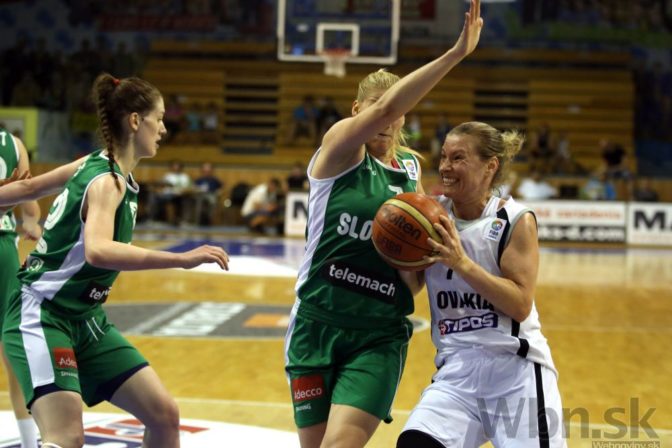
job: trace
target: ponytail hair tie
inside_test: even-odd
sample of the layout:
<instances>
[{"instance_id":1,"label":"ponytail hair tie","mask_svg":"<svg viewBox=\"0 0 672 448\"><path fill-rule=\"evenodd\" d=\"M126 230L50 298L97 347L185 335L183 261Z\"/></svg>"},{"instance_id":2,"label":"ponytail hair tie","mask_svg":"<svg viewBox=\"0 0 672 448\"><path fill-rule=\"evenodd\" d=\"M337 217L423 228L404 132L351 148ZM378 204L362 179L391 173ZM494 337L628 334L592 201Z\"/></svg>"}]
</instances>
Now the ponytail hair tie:
<instances>
[{"instance_id":1,"label":"ponytail hair tie","mask_svg":"<svg viewBox=\"0 0 672 448\"><path fill-rule=\"evenodd\" d=\"M113 76L112 82L113 82L115 86L118 86L120 84L120 80L118 78L114 78Z\"/></svg>"}]
</instances>

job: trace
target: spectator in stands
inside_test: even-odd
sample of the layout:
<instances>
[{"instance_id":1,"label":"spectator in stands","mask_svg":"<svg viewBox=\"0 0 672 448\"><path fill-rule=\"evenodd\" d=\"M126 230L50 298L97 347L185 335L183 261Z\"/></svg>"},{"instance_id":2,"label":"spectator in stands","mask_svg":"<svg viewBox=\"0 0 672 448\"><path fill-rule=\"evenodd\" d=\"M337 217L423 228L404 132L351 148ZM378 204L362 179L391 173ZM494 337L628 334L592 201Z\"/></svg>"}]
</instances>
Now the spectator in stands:
<instances>
[{"instance_id":1,"label":"spectator in stands","mask_svg":"<svg viewBox=\"0 0 672 448\"><path fill-rule=\"evenodd\" d=\"M632 193L632 200L638 202L658 202L659 198L658 192L653 188L651 183L651 179L647 177L639 177L634 181L634 185Z\"/></svg>"},{"instance_id":2,"label":"spectator in stands","mask_svg":"<svg viewBox=\"0 0 672 448\"><path fill-rule=\"evenodd\" d=\"M525 200L543 200L550 199L557 196L557 189L544 180L543 179L541 173L533 169L528 176L522 179L516 191L520 199Z\"/></svg>"},{"instance_id":3,"label":"spectator in stands","mask_svg":"<svg viewBox=\"0 0 672 448\"><path fill-rule=\"evenodd\" d=\"M308 178L307 174L306 169L302 162L296 162L293 166L286 180L287 188L288 191L308 191Z\"/></svg>"},{"instance_id":4,"label":"spectator in stands","mask_svg":"<svg viewBox=\"0 0 672 448\"><path fill-rule=\"evenodd\" d=\"M20 81L14 88L12 95L12 100L11 105L15 107L35 107L37 103L41 100L42 92L40 87L32 73L28 71L24 73Z\"/></svg>"},{"instance_id":5,"label":"spectator in stands","mask_svg":"<svg viewBox=\"0 0 672 448\"><path fill-rule=\"evenodd\" d=\"M201 167L200 175L194 182L196 194L194 198L195 218L195 222L200 225L211 225L213 221L213 217L220 195L223 185L219 178L214 173L213 165L208 162L204 162Z\"/></svg>"},{"instance_id":6,"label":"spectator in stands","mask_svg":"<svg viewBox=\"0 0 672 448\"><path fill-rule=\"evenodd\" d=\"M216 144L219 139L219 108L215 102L209 102L206 107L202 115L202 124L203 128L202 143L209 144Z\"/></svg>"},{"instance_id":7,"label":"spectator in stands","mask_svg":"<svg viewBox=\"0 0 672 448\"><path fill-rule=\"evenodd\" d=\"M562 3L562 0L522 0L522 20L525 25L536 24L540 22L557 19L558 13L558 3Z\"/></svg>"},{"instance_id":8,"label":"spectator in stands","mask_svg":"<svg viewBox=\"0 0 672 448\"><path fill-rule=\"evenodd\" d=\"M153 215L159 215L169 222L176 226L185 222L188 195L191 185L191 180L188 174L184 172L184 165L179 161L175 160L171 162L170 169L164 176L162 180L162 187L156 196L156 202L154 206Z\"/></svg>"},{"instance_id":9,"label":"spectator in stands","mask_svg":"<svg viewBox=\"0 0 672 448\"><path fill-rule=\"evenodd\" d=\"M51 55L47 50L45 38L38 38L35 43L35 49L30 56L32 66L30 68L34 74L36 82L39 84L42 89L46 89L50 85L52 73L54 72L53 59Z\"/></svg>"},{"instance_id":10,"label":"spectator in stands","mask_svg":"<svg viewBox=\"0 0 672 448\"><path fill-rule=\"evenodd\" d=\"M166 143L173 142L183 128L185 121L185 112L181 104L179 97L175 94L171 94L167 99L165 106L164 124L168 132L167 136Z\"/></svg>"},{"instance_id":11,"label":"spectator in stands","mask_svg":"<svg viewBox=\"0 0 672 448\"><path fill-rule=\"evenodd\" d=\"M192 103L185 113L186 135L187 140L191 143L200 142L202 137L203 125L203 109L201 103Z\"/></svg>"},{"instance_id":12,"label":"spectator in stands","mask_svg":"<svg viewBox=\"0 0 672 448\"><path fill-rule=\"evenodd\" d=\"M66 68L66 59L61 49L57 48L51 53L52 73L58 73L62 74L63 78L62 85L64 89L66 78L68 74Z\"/></svg>"},{"instance_id":13,"label":"spectator in stands","mask_svg":"<svg viewBox=\"0 0 672 448\"><path fill-rule=\"evenodd\" d=\"M49 79L49 84L42 91L42 96L38 102L37 107L44 109L55 111L61 111L65 110L66 99L65 96L63 75L59 72L54 72Z\"/></svg>"},{"instance_id":14,"label":"spectator in stands","mask_svg":"<svg viewBox=\"0 0 672 448\"><path fill-rule=\"evenodd\" d=\"M231 188L230 197L225 203L226 204L228 203L227 207L230 206L235 207L241 209L250 190L251 190L251 186L245 181L242 181L237 183Z\"/></svg>"},{"instance_id":15,"label":"spectator in stands","mask_svg":"<svg viewBox=\"0 0 672 448\"><path fill-rule=\"evenodd\" d=\"M532 169L538 171L543 174L549 173L551 161L554 155L554 151L552 145L552 139L550 126L546 123L542 123L533 134L533 137L530 142L531 144L530 152Z\"/></svg>"},{"instance_id":16,"label":"spectator in stands","mask_svg":"<svg viewBox=\"0 0 672 448\"><path fill-rule=\"evenodd\" d=\"M317 128L319 133L320 139L333 124L340 120L342 116L336 106L332 97L328 96L323 99L323 102L318 111L317 124Z\"/></svg>"},{"instance_id":17,"label":"spectator in stands","mask_svg":"<svg viewBox=\"0 0 672 448\"><path fill-rule=\"evenodd\" d=\"M274 226L278 234L283 234L284 222L283 211L279 199L282 193L282 186L280 180L276 178L273 178L268 181L258 185L250 190L244 202L241 210L241 214L246 224L251 231L261 234L265 234L267 226Z\"/></svg>"},{"instance_id":18,"label":"spectator in stands","mask_svg":"<svg viewBox=\"0 0 672 448\"><path fill-rule=\"evenodd\" d=\"M616 189L612 182L609 179L604 171L601 172L592 174L587 182L581 189L579 195L580 199L593 200L616 200Z\"/></svg>"},{"instance_id":19,"label":"spectator in stands","mask_svg":"<svg viewBox=\"0 0 672 448\"><path fill-rule=\"evenodd\" d=\"M604 163L604 170L608 178L613 179L621 179L628 180L632 177L629 169L627 166L625 157L626 153L622 145L613 143L603 138L600 143L602 149L601 156Z\"/></svg>"},{"instance_id":20,"label":"spectator in stands","mask_svg":"<svg viewBox=\"0 0 672 448\"><path fill-rule=\"evenodd\" d=\"M79 112L87 107L87 101L88 97L86 88L90 87L92 80L88 74L78 71L70 71L66 80L65 92L66 102L66 108L70 113Z\"/></svg>"},{"instance_id":21,"label":"spectator in stands","mask_svg":"<svg viewBox=\"0 0 672 448\"><path fill-rule=\"evenodd\" d=\"M112 70L113 66L113 55L109 47L109 43L105 35L100 34L95 39L96 43L94 52L96 56L94 73L102 71L108 71Z\"/></svg>"},{"instance_id":22,"label":"spectator in stands","mask_svg":"<svg viewBox=\"0 0 672 448\"><path fill-rule=\"evenodd\" d=\"M617 198L621 200L628 200L632 197L633 181L633 175L628 166L626 151L622 145L609 142L608 140L604 140L606 143L601 142L603 149L602 153L603 165L600 169L604 172L606 178L609 183L615 187Z\"/></svg>"},{"instance_id":23,"label":"spectator in stands","mask_svg":"<svg viewBox=\"0 0 672 448\"><path fill-rule=\"evenodd\" d=\"M70 0L66 2L69 6L68 23L70 26L75 27L82 25L86 26L91 24L95 20L101 4L105 4L107 2L92 2L88 0ZM115 2L116 8L112 11L116 12L120 10Z\"/></svg>"},{"instance_id":24,"label":"spectator in stands","mask_svg":"<svg viewBox=\"0 0 672 448\"><path fill-rule=\"evenodd\" d=\"M83 39L80 45L80 49L72 55L70 59L73 69L80 72L84 72L88 74L92 77L99 72L96 71L99 64L99 59L91 47L90 41L87 39Z\"/></svg>"},{"instance_id":25,"label":"spectator in stands","mask_svg":"<svg viewBox=\"0 0 672 448\"><path fill-rule=\"evenodd\" d=\"M128 52L125 42L121 42L117 44L117 48L113 58L113 70L116 75L122 77L132 76L136 74L138 66L138 63L134 55Z\"/></svg>"},{"instance_id":26,"label":"spectator in stands","mask_svg":"<svg viewBox=\"0 0 672 448\"><path fill-rule=\"evenodd\" d=\"M30 59L28 41L24 36L17 37L15 46L6 49L2 54L2 61L11 61L11 64L6 62L0 65L0 77L2 93L2 103L6 105L12 104L12 96L15 87L19 82L24 74L31 69L32 63Z\"/></svg>"},{"instance_id":27,"label":"spectator in stands","mask_svg":"<svg viewBox=\"0 0 672 448\"><path fill-rule=\"evenodd\" d=\"M430 144L430 149L432 160L432 166L438 167L442 146L448 133L452 127L449 122L446 114L444 112L438 116L438 120L434 130L434 134Z\"/></svg>"},{"instance_id":28,"label":"spectator in stands","mask_svg":"<svg viewBox=\"0 0 672 448\"><path fill-rule=\"evenodd\" d=\"M570 148L570 142L566 132L562 132L558 136L555 146L555 150L552 164L553 172L557 174L574 174L577 170L577 165L573 159Z\"/></svg>"},{"instance_id":29,"label":"spectator in stands","mask_svg":"<svg viewBox=\"0 0 672 448\"><path fill-rule=\"evenodd\" d=\"M412 113L409 117L405 127L406 137L406 144L410 147L414 148L418 148L421 142L422 136L422 125L420 117L417 113Z\"/></svg>"},{"instance_id":30,"label":"spectator in stands","mask_svg":"<svg viewBox=\"0 0 672 448\"><path fill-rule=\"evenodd\" d=\"M184 3L184 8L187 15L198 16L202 16L206 15L210 13L210 9L209 0L191 0Z\"/></svg>"},{"instance_id":31,"label":"spectator in stands","mask_svg":"<svg viewBox=\"0 0 672 448\"><path fill-rule=\"evenodd\" d=\"M499 197L504 198L508 198L513 196L513 192L517 190L518 182L518 176L517 172L513 170L509 170L503 183L498 187L499 193L498 192Z\"/></svg>"},{"instance_id":32,"label":"spectator in stands","mask_svg":"<svg viewBox=\"0 0 672 448\"><path fill-rule=\"evenodd\" d=\"M314 98L310 95L305 95L301 104L296 107L293 111L292 117L292 121L289 138L289 143L291 144L295 143L297 139L304 137L309 139L311 144L315 143L317 136L317 124L318 110L315 105Z\"/></svg>"}]
</instances>

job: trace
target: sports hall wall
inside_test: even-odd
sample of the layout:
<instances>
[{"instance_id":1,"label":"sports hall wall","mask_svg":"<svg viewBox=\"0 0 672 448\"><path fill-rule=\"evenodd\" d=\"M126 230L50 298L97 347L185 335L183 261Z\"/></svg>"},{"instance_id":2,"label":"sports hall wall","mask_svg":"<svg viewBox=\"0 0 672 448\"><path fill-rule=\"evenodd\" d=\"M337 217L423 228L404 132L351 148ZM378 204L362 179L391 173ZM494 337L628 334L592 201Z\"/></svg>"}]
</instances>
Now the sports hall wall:
<instances>
[{"instance_id":1,"label":"sports hall wall","mask_svg":"<svg viewBox=\"0 0 672 448\"><path fill-rule=\"evenodd\" d=\"M314 149L313 141L287 141L293 110L306 95L333 98L341 114L348 114L358 78L377 67L349 66L346 79L324 78L320 64L280 63L275 58L275 2L268 0L97 2L77 0L1 1L0 49L3 59L2 84L3 108L0 119L34 135L25 135L37 170L87 152L94 146L95 119L85 104L92 75L104 67L118 76L141 75L158 85L166 97L174 95L186 108L216 108L217 126L209 135L185 135L162 147L160 156L144 169L147 180L159 179L172 159L182 159L193 173L204 160L214 162L229 189L238 171L255 180L285 173L296 160L306 162ZM672 189L666 178L672 171L672 140L670 127L672 96L670 17L668 2L653 0L644 9L639 2L591 1L578 11L570 1L520 0L513 3L484 5L487 28L475 58L460 66L416 112L421 122L419 148L425 156L426 183L435 181L430 140L442 114L453 124L474 119L524 129L533 143L538 128L549 123L554 134L567 136L575 163L582 169L559 175L549 172L549 181L558 186L580 186L603 162L601 142L606 139L624 148L628 170L650 178L662 201L671 201ZM460 1L402 1L400 60L392 70L402 75L447 47L455 37L443 30L458 30L464 4ZM22 97L22 104L14 104L10 90L30 73L36 80L41 93ZM24 130L15 114L37 109L37 121ZM530 167L530 157L523 156L518 164L522 176ZM85 61L91 53L99 55L98 62ZM247 126L254 115L254 126Z\"/></svg>"}]
</instances>

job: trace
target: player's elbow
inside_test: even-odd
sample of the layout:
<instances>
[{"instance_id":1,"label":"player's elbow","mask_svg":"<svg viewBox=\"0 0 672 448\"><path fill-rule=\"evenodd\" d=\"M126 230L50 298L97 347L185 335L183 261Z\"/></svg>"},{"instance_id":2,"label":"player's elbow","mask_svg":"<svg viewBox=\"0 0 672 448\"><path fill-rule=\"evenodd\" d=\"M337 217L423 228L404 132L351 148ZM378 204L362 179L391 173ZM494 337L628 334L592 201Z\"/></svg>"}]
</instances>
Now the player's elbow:
<instances>
[{"instance_id":1,"label":"player's elbow","mask_svg":"<svg viewBox=\"0 0 672 448\"><path fill-rule=\"evenodd\" d=\"M41 214L40 210L39 205L36 201L28 201L21 204L21 211L23 216L29 218L35 219L39 219Z\"/></svg>"},{"instance_id":2,"label":"player's elbow","mask_svg":"<svg viewBox=\"0 0 672 448\"><path fill-rule=\"evenodd\" d=\"M372 107L375 107L375 115L379 117L383 121L391 123L403 115L403 111L398 110L391 102L378 102Z\"/></svg>"},{"instance_id":3,"label":"player's elbow","mask_svg":"<svg viewBox=\"0 0 672 448\"><path fill-rule=\"evenodd\" d=\"M37 182L32 178L21 180L19 184L22 190L21 194L22 202L33 201L39 198L40 192Z\"/></svg>"},{"instance_id":4,"label":"player's elbow","mask_svg":"<svg viewBox=\"0 0 672 448\"><path fill-rule=\"evenodd\" d=\"M106 268L105 263L106 257L101 249L98 244L85 244L85 259L87 263L95 267L100 268Z\"/></svg>"},{"instance_id":5,"label":"player's elbow","mask_svg":"<svg viewBox=\"0 0 672 448\"><path fill-rule=\"evenodd\" d=\"M526 297L515 307L510 314L511 318L518 322L523 322L528 318L532 311L532 297L528 298Z\"/></svg>"}]
</instances>

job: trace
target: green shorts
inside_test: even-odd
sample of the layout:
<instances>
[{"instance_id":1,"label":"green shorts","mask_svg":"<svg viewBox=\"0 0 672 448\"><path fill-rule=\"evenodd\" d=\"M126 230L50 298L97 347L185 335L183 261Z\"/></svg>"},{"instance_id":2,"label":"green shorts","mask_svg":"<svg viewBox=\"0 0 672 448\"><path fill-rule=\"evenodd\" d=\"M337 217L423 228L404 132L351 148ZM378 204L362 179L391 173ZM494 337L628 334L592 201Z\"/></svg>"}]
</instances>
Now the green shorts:
<instances>
[{"instance_id":1,"label":"green shorts","mask_svg":"<svg viewBox=\"0 0 672 448\"><path fill-rule=\"evenodd\" d=\"M56 314L40 304L40 300L24 290L12 295L7 311L3 337L4 349L21 386L29 409L35 399L54 391L65 390L78 392L88 407L110 399L119 386L137 371L148 365L146 360L120 333L107 319L104 309L98 308L93 315L84 320L72 320Z\"/></svg>"},{"instance_id":2,"label":"green shorts","mask_svg":"<svg viewBox=\"0 0 672 448\"><path fill-rule=\"evenodd\" d=\"M17 273L19 268L19 261L17 249L17 237L15 233L8 233L0 232L0 262L2 266L0 269L0 342L2 338L1 330L3 325L5 313L10 296L18 287Z\"/></svg>"},{"instance_id":3,"label":"green shorts","mask_svg":"<svg viewBox=\"0 0 672 448\"><path fill-rule=\"evenodd\" d=\"M331 404L349 405L378 417L387 422L391 422L390 412L406 359L408 343L412 334L412 324L406 319L400 320L399 325L382 329L349 329L336 327L302 316L296 316L289 328L285 342L286 370L291 390L295 422L299 429L327 421Z\"/></svg>"}]
</instances>

